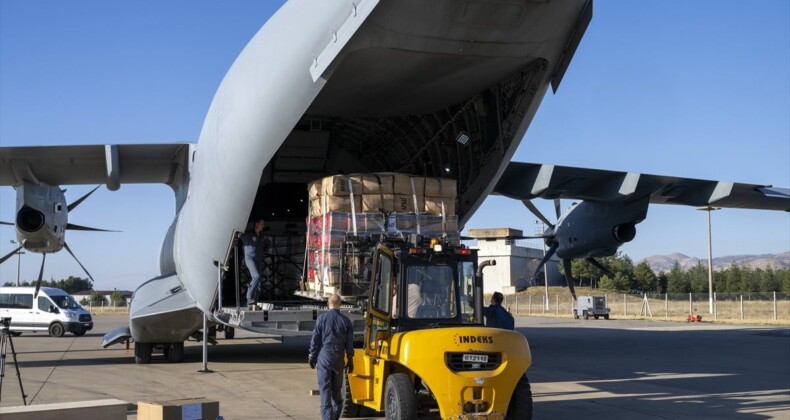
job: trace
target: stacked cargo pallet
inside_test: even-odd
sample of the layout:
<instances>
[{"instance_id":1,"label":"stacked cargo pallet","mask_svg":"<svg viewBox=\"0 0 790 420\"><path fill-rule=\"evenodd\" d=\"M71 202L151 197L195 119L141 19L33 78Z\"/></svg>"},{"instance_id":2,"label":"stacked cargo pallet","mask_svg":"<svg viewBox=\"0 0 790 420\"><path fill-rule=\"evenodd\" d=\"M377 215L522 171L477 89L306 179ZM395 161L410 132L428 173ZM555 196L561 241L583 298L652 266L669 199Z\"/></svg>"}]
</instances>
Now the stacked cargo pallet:
<instances>
[{"instance_id":1,"label":"stacked cargo pallet","mask_svg":"<svg viewBox=\"0 0 790 420\"><path fill-rule=\"evenodd\" d=\"M416 233L426 236L446 236L450 242L456 243L460 242L456 209L456 181L451 179L429 178L391 173L375 173L354 175L336 175L317 180L309 184L308 189L310 200L310 216L307 221L307 286L311 291L327 294L335 293L340 280L341 250L347 236L368 237L385 234L391 237L404 237Z\"/></svg>"}]
</instances>

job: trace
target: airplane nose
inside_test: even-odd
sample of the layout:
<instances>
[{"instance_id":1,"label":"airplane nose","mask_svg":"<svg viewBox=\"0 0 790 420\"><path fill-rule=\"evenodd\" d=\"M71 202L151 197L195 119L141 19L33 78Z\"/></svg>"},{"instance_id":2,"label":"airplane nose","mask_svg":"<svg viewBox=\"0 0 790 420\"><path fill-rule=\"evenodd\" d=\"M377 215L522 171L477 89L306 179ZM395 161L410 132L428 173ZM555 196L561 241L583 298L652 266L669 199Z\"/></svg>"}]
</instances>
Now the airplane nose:
<instances>
[{"instance_id":1,"label":"airplane nose","mask_svg":"<svg viewBox=\"0 0 790 420\"><path fill-rule=\"evenodd\" d=\"M17 214L16 223L17 227L23 231L28 233L32 233L36 232L42 228L45 222L45 218L43 213L25 205Z\"/></svg>"}]
</instances>

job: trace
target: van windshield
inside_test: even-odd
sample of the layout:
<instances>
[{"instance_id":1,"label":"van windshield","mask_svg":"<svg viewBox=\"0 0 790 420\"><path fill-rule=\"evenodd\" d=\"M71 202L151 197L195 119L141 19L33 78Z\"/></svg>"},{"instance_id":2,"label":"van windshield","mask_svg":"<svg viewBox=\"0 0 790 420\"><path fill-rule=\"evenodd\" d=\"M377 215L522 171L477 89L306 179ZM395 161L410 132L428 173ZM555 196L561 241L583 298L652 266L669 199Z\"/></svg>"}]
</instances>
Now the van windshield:
<instances>
[{"instance_id":1,"label":"van windshield","mask_svg":"<svg viewBox=\"0 0 790 420\"><path fill-rule=\"evenodd\" d=\"M55 295L50 297L57 306L63 309L77 309L81 308L81 307L72 296L68 295Z\"/></svg>"}]
</instances>

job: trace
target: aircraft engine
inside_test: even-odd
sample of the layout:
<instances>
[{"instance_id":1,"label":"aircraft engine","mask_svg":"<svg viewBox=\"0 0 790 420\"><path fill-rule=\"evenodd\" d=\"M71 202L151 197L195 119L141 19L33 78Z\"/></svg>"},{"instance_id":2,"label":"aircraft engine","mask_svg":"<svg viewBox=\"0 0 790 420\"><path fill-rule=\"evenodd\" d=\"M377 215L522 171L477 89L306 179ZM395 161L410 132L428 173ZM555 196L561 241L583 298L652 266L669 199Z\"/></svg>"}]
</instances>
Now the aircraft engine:
<instances>
[{"instance_id":1,"label":"aircraft engine","mask_svg":"<svg viewBox=\"0 0 790 420\"><path fill-rule=\"evenodd\" d=\"M17 241L30 251L41 253L51 253L59 251L63 248L65 228L67 224L67 208L64 192L60 187L25 182L17 188L17 202L16 231Z\"/></svg>"},{"instance_id":2,"label":"aircraft engine","mask_svg":"<svg viewBox=\"0 0 790 420\"><path fill-rule=\"evenodd\" d=\"M621 245L634 239L636 232L635 225L643 220L646 216L648 200L642 200L632 203L606 202L582 202L576 205L560 219L555 229L555 235L558 246L556 253L561 258L585 258L609 256L614 255Z\"/></svg>"},{"instance_id":3,"label":"aircraft engine","mask_svg":"<svg viewBox=\"0 0 790 420\"><path fill-rule=\"evenodd\" d=\"M57 252L64 248L75 260L85 272L92 281L93 278L73 253L65 241L65 230L100 231L106 230L88 227L68 223L68 213L75 208L99 187L95 188L74 202L67 205L64 192L61 188L41 183L36 183L24 181L16 187L17 193L17 211L15 223L18 248L0 258L0 265L7 260L18 251L23 248L29 251L42 254L42 261L36 286L36 295L41 284L43 276L46 254ZM7 222L0 222L0 224L11 225Z\"/></svg>"},{"instance_id":4,"label":"aircraft engine","mask_svg":"<svg viewBox=\"0 0 790 420\"><path fill-rule=\"evenodd\" d=\"M16 226L25 233L33 233L39 231L44 225L45 221L45 217L43 213L25 205L17 214L16 221Z\"/></svg>"},{"instance_id":5,"label":"aircraft engine","mask_svg":"<svg viewBox=\"0 0 790 420\"><path fill-rule=\"evenodd\" d=\"M629 242L635 238L636 232L635 223L627 223L614 226L612 233L615 239L616 240L621 243L625 243Z\"/></svg>"},{"instance_id":6,"label":"aircraft engine","mask_svg":"<svg viewBox=\"0 0 790 420\"><path fill-rule=\"evenodd\" d=\"M574 205L564 214L560 214L559 199L555 199L555 210L558 220L555 226L528 200L522 200L526 207L549 227L540 237L545 239L548 250L532 275L532 284L540 270L555 253L562 260L567 284L575 300L575 294L572 278L571 260L583 258L605 272L609 271L593 257L613 256L622 244L633 240L636 234L635 225L645 219L650 197L645 198L629 202L597 202L585 201Z\"/></svg>"}]
</instances>

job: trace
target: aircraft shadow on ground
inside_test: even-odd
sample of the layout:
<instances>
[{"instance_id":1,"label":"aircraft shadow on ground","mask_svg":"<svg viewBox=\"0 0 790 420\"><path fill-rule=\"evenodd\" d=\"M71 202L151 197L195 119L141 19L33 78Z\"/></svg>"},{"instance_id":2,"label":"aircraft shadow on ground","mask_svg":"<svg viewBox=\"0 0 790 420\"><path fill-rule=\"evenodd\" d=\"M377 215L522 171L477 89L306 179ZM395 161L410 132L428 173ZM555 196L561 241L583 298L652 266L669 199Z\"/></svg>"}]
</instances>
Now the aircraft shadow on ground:
<instances>
[{"instance_id":1,"label":"aircraft shadow on ground","mask_svg":"<svg viewBox=\"0 0 790 420\"><path fill-rule=\"evenodd\" d=\"M534 390L536 418L551 418L560 413L566 418L581 416L588 418L640 418L649 414L673 418L694 418L689 413L702 413L696 418L763 418L790 414L790 352L790 335L781 329L651 331L598 328L520 328L532 345L533 366L528 372ZM540 392L547 388L564 390L555 392Z\"/></svg>"}]
</instances>

